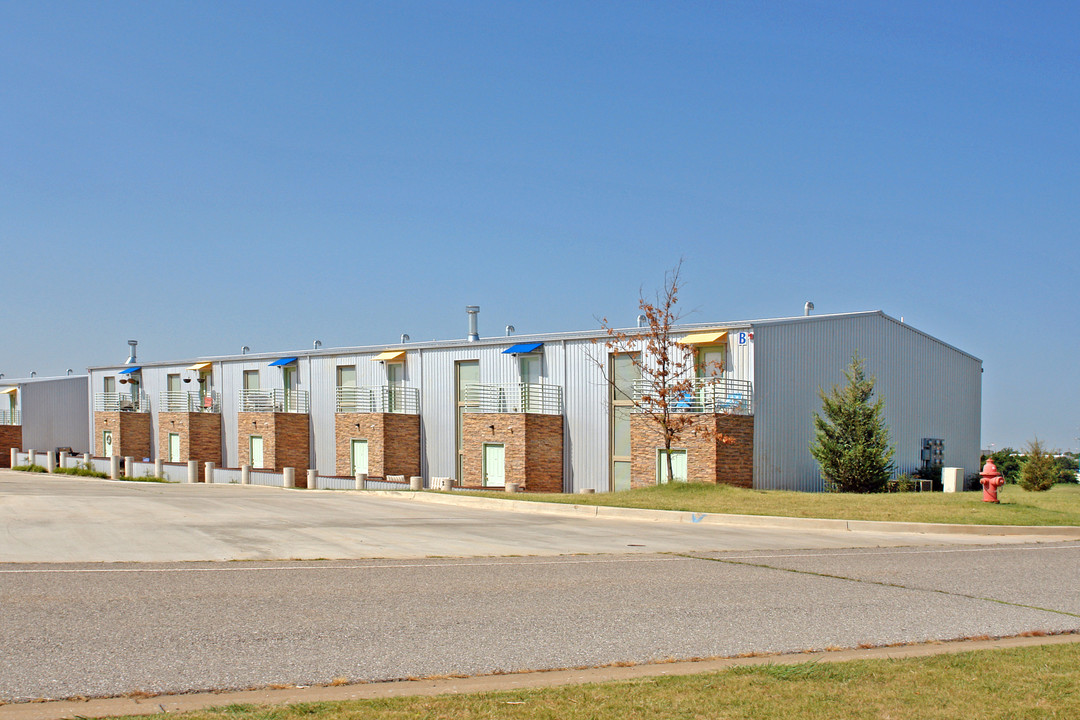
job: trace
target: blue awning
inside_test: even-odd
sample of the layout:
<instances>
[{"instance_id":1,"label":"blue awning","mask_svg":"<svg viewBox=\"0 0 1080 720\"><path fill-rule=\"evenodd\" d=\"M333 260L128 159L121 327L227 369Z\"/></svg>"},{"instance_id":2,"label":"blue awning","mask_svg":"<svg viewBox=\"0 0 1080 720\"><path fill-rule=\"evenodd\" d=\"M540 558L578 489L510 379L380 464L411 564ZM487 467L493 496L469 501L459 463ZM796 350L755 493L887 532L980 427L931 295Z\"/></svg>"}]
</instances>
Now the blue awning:
<instances>
[{"instance_id":1,"label":"blue awning","mask_svg":"<svg viewBox=\"0 0 1080 720\"><path fill-rule=\"evenodd\" d=\"M542 348L543 344L541 341L536 343L523 343L514 345L503 351L503 354L525 354L535 352Z\"/></svg>"},{"instance_id":2,"label":"blue awning","mask_svg":"<svg viewBox=\"0 0 1080 720\"><path fill-rule=\"evenodd\" d=\"M292 364L297 362L297 357L292 357L290 358L282 358L268 364L272 367L277 366L283 366Z\"/></svg>"},{"instance_id":3,"label":"blue awning","mask_svg":"<svg viewBox=\"0 0 1080 720\"><path fill-rule=\"evenodd\" d=\"M120 375L125 375L135 373L141 370L141 366L136 366L134 367L128 367L122 370L121 370L116 374Z\"/></svg>"}]
</instances>

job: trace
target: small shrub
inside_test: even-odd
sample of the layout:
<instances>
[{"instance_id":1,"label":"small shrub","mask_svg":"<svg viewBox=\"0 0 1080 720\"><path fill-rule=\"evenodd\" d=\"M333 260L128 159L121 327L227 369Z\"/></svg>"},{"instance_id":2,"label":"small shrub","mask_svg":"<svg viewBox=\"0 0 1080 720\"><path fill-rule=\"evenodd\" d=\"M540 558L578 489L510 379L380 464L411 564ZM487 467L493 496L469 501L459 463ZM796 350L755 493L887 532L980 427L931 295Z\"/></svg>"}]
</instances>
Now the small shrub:
<instances>
[{"instance_id":1,"label":"small shrub","mask_svg":"<svg viewBox=\"0 0 1080 720\"><path fill-rule=\"evenodd\" d=\"M916 482L911 474L905 473L897 477L888 481L887 488L888 492L913 492L916 487Z\"/></svg>"},{"instance_id":2,"label":"small shrub","mask_svg":"<svg viewBox=\"0 0 1080 720\"><path fill-rule=\"evenodd\" d=\"M85 477L104 478L108 478L108 474L93 470L89 463L80 463L73 467L67 468L56 468L55 473L62 474Z\"/></svg>"},{"instance_id":3,"label":"small shrub","mask_svg":"<svg viewBox=\"0 0 1080 720\"><path fill-rule=\"evenodd\" d=\"M1021 468L1020 477L1020 484L1026 491L1045 491L1050 489L1058 478L1059 472L1052 455L1043 449L1040 442L1036 438L1029 443L1027 454L1027 460Z\"/></svg>"},{"instance_id":4,"label":"small shrub","mask_svg":"<svg viewBox=\"0 0 1080 720\"><path fill-rule=\"evenodd\" d=\"M47 469L43 466L35 464L29 465L12 466L11 470L18 471L40 473L46 473Z\"/></svg>"}]
</instances>

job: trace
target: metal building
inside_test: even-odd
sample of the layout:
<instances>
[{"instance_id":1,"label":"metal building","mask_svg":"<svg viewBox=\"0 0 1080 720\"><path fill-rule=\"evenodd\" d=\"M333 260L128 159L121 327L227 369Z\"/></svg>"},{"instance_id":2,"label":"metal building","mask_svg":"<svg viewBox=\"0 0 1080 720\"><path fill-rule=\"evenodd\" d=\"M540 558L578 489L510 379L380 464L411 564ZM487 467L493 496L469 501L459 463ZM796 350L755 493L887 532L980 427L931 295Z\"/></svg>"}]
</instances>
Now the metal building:
<instances>
[{"instance_id":1,"label":"metal building","mask_svg":"<svg viewBox=\"0 0 1080 720\"><path fill-rule=\"evenodd\" d=\"M81 453L89 450L88 375L69 375L56 377L0 379L0 441L4 444L2 455L6 456L12 447L49 451L65 448Z\"/></svg>"},{"instance_id":2,"label":"metal building","mask_svg":"<svg viewBox=\"0 0 1080 720\"><path fill-rule=\"evenodd\" d=\"M564 492L591 488L599 492L628 487L634 461L626 396L607 380L619 374L618 356L607 349L603 330L480 338L471 312L469 334L460 340L196 358L175 362L128 363L90 368L89 395L93 410L89 444L95 455L120 454L177 461L212 459L225 467L273 465L270 458L290 443L322 475L344 474L390 451L374 440L350 438L370 416L418 415L419 470L425 478L466 476L479 471L484 485L514 480L513 449L506 442L527 415L561 416L561 435L549 437L544 447L558 447ZM701 323L679 326L680 351L715 355L723 366L719 377L703 379L686 411L745 416L752 428L752 483L755 488L817 490L823 486L808 448L812 437L812 412L820 408L819 389L840 384L854 352L863 357L882 397L900 471L911 471L922 465L925 440L937 440L935 460L974 472L979 460L982 361L878 311L733 322ZM184 432L208 414L216 415L217 450L207 438L199 441L214 458L197 457ZM476 466L470 465L470 447L484 448ZM490 435L471 445L469 436L479 428ZM644 331L631 327L623 332L634 338ZM499 425L500 413L512 420Z\"/></svg>"}]
</instances>

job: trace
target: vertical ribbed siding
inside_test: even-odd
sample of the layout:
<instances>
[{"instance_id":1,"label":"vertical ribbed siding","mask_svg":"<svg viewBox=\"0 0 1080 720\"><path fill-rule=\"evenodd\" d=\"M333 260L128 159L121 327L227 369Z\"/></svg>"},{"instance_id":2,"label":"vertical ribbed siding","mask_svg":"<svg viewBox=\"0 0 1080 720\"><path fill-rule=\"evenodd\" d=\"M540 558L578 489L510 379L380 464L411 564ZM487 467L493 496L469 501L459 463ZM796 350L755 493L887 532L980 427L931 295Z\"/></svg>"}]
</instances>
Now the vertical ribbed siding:
<instances>
[{"instance_id":1,"label":"vertical ribbed siding","mask_svg":"<svg viewBox=\"0 0 1080 720\"><path fill-rule=\"evenodd\" d=\"M53 450L58 447L70 447L76 452L84 452L88 449L87 441L90 436L87 387L89 382L86 376L71 376L20 384L17 401L20 412L23 448ZM8 452L10 448L4 448L2 452Z\"/></svg>"},{"instance_id":2,"label":"vertical ribbed siding","mask_svg":"<svg viewBox=\"0 0 1080 720\"><path fill-rule=\"evenodd\" d=\"M909 472L919 467L922 438L930 437L945 438L945 465L964 467L966 474L978 470L981 408L981 362L880 314L762 325L755 328L755 416L754 487L764 489L821 490L822 486L818 467L807 449L813 437L812 413L820 409L819 387L827 390L846 381L843 373L856 349L866 361L867 372L877 378L874 396L884 398L884 417L896 449L895 461L900 472Z\"/></svg>"}]
</instances>

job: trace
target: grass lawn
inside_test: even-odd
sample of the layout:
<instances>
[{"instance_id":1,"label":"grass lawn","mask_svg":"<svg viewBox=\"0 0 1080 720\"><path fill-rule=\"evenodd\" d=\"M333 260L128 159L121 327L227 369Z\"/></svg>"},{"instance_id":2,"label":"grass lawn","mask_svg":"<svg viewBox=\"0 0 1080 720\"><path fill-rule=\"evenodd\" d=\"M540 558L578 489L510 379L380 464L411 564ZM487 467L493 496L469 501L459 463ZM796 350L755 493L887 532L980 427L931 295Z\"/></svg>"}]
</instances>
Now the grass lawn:
<instances>
[{"instance_id":1,"label":"grass lawn","mask_svg":"<svg viewBox=\"0 0 1080 720\"><path fill-rule=\"evenodd\" d=\"M1007 485L999 493L1001 504L983 503L981 491L962 493L887 493L877 494L809 493L786 491L763 491L696 483L678 483L618 492L589 495L561 495L534 493L514 494L514 499L521 500L718 513L863 520L1003 525L1080 525L1080 485L1060 483L1047 492L1028 492L1016 485ZM477 495L506 498L505 492L477 493Z\"/></svg>"},{"instance_id":2,"label":"grass lawn","mask_svg":"<svg viewBox=\"0 0 1080 720\"><path fill-rule=\"evenodd\" d=\"M1005 650L988 650L923 658L741 667L716 673L478 694L301 704L283 707L232 706L168 717L196 720L334 720L430 718L492 718L592 720L627 720L639 718L685 718L839 720L871 719L910 720L1002 720L1080 717L1080 642L1057 645Z\"/></svg>"}]
</instances>

